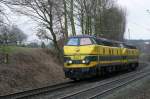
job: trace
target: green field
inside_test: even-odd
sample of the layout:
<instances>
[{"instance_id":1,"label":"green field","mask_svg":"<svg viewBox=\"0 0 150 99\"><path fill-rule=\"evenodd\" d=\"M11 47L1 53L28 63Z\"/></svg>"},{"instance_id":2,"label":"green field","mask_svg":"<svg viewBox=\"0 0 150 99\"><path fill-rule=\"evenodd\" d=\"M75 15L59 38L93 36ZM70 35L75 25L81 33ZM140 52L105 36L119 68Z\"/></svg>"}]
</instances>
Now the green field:
<instances>
[{"instance_id":1,"label":"green field","mask_svg":"<svg viewBox=\"0 0 150 99\"><path fill-rule=\"evenodd\" d=\"M13 52L14 50L15 52L16 47L12 46L0 46L0 53L8 54Z\"/></svg>"},{"instance_id":2,"label":"green field","mask_svg":"<svg viewBox=\"0 0 150 99\"><path fill-rule=\"evenodd\" d=\"M31 49L29 48L24 47L12 46L0 46L0 53L6 54L10 54L21 51L29 51Z\"/></svg>"}]
</instances>

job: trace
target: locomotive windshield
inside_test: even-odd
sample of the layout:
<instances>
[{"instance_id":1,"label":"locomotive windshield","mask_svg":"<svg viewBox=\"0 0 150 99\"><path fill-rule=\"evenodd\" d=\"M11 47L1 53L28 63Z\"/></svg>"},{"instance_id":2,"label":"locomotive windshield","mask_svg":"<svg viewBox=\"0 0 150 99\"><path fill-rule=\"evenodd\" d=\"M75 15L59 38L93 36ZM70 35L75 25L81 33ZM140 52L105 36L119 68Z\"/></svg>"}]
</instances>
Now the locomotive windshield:
<instances>
[{"instance_id":1,"label":"locomotive windshield","mask_svg":"<svg viewBox=\"0 0 150 99\"><path fill-rule=\"evenodd\" d=\"M77 46L82 45L80 46L86 45L90 45L94 44L93 40L90 39L92 38L70 38L67 43L67 45L72 46Z\"/></svg>"},{"instance_id":2,"label":"locomotive windshield","mask_svg":"<svg viewBox=\"0 0 150 99\"><path fill-rule=\"evenodd\" d=\"M89 38L81 38L80 41L80 45L91 45L92 43L91 39Z\"/></svg>"},{"instance_id":3,"label":"locomotive windshield","mask_svg":"<svg viewBox=\"0 0 150 99\"><path fill-rule=\"evenodd\" d=\"M70 38L67 43L67 45L72 46L77 46L79 41L79 39L77 38Z\"/></svg>"}]
</instances>

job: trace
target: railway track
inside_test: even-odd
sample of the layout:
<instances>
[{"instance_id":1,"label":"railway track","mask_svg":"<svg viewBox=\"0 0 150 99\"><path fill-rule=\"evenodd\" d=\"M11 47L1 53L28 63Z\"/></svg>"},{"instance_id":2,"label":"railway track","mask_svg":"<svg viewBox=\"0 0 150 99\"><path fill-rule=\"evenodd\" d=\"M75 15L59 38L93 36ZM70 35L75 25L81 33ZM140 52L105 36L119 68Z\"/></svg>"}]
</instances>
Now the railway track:
<instances>
[{"instance_id":1,"label":"railway track","mask_svg":"<svg viewBox=\"0 0 150 99\"><path fill-rule=\"evenodd\" d=\"M65 88L70 87L74 85L74 82L72 81L67 81L69 82L60 83L62 84L57 84L52 86L40 88L31 90L18 93L10 94L11 95L0 96L0 99L21 99L21 98L33 96L38 94L42 94L48 92L54 92L52 91L59 90Z\"/></svg>"},{"instance_id":2,"label":"railway track","mask_svg":"<svg viewBox=\"0 0 150 99\"><path fill-rule=\"evenodd\" d=\"M108 89L96 94L97 95L94 95L88 98L91 99L97 99L98 97L98 99L102 98L102 97L110 92L114 91L116 89L120 88L129 84L135 81L139 80L144 77L150 75L150 73L146 73L142 75L140 75L140 76L125 82L118 84L118 85Z\"/></svg>"},{"instance_id":3,"label":"railway track","mask_svg":"<svg viewBox=\"0 0 150 99\"><path fill-rule=\"evenodd\" d=\"M149 70L141 72L140 72L133 74L123 77L122 77L118 79L116 79L106 83L102 83L98 85L93 86L79 91L74 93L71 93L62 97L59 97L59 99L100 99L106 95L109 94L116 89L117 89L126 85L130 84L132 82L139 80L144 77L150 75L150 74Z\"/></svg>"},{"instance_id":4,"label":"railway track","mask_svg":"<svg viewBox=\"0 0 150 99\"><path fill-rule=\"evenodd\" d=\"M108 93L115 89L119 88L132 82L139 79L144 76L149 75L149 71L148 69L144 69L142 70L137 70L137 71L124 74L114 77L94 82L88 82L84 81L78 82L73 82L73 81L60 84L59 84L52 86L36 89L19 93L17 93L5 96L0 96L0 99L69 99L88 99L86 98L92 99L103 96L103 95ZM140 77L137 75L141 75Z\"/></svg>"}]
</instances>

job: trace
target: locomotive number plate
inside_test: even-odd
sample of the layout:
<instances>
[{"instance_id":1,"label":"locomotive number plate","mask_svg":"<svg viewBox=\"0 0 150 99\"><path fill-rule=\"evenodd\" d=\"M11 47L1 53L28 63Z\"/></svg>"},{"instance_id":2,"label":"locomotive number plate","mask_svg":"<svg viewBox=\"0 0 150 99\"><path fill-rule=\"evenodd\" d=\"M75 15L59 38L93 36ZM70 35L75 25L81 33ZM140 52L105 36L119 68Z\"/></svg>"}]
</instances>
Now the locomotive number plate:
<instances>
[{"instance_id":1,"label":"locomotive number plate","mask_svg":"<svg viewBox=\"0 0 150 99\"><path fill-rule=\"evenodd\" d=\"M81 60L81 56L77 55L76 55L72 58L75 60Z\"/></svg>"}]
</instances>

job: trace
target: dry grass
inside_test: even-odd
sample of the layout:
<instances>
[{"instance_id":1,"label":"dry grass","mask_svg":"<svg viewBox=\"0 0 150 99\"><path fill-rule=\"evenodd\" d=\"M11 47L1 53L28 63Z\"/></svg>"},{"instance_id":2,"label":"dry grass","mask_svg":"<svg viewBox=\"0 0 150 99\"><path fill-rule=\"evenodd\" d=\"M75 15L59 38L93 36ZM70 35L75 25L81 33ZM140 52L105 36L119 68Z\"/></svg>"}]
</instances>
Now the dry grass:
<instances>
[{"instance_id":1,"label":"dry grass","mask_svg":"<svg viewBox=\"0 0 150 99\"><path fill-rule=\"evenodd\" d=\"M0 64L0 86L1 92L0 90L0 95L3 95L21 91L32 89L45 86L51 85L56 83L63 82L65 79L62 68L62 66L58 65L57 61L56 63L57 57L49 50L38 49L22 48L17 48L10 56L10 63L8 64Z\"/></svg>"}]
</instances>

